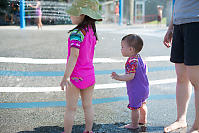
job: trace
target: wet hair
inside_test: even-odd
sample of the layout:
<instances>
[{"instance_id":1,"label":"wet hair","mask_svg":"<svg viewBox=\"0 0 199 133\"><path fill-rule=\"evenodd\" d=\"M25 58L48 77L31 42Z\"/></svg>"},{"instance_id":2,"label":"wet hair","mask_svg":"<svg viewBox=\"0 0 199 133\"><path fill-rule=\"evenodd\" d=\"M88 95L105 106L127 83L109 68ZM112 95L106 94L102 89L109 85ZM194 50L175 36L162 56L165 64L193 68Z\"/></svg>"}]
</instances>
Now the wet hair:
<instances>
[{"instance_id":1,"label":"wet hair","mask_svg":"<svg viewBox=\"0 0 199 133\"><path fill-rule=\"evenodd\" d=\"M70 29L68 33L72 32L74 29L78 29L78 31L82 30L83 28L85 30L86 27L87 29L89 25L92 27L94 34L96 38L97 41L98 39L98 35L97 37L95 22L98 21L94 19L86 15L85 14L84 20L74 28L71 30Z\"/></svg>"},{"instance_id":2,"label":"wet hair","mask_svg":"<svg viewBox=\"0 0 199 133\"><path fill-rule=\"evenodd\" d=\"M140 36L139 36L135 34L129 34L127 35L122 38L122 41L125 41L129 47L131 47L135 48L136 53L138 53L142 50L143 46L143 41Z\"/></svg>"}]
</instances>

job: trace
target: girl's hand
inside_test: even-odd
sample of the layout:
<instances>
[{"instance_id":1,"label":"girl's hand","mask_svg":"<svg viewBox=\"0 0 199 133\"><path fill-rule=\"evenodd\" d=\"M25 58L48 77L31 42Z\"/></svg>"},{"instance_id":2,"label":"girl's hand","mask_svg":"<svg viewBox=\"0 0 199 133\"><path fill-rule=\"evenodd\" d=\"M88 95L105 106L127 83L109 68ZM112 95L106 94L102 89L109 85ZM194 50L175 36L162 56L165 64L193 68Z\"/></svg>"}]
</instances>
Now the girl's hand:
<instances>
[{"instance_id":1,"label":"girl's hand","mask_svg":"<svg viewBox=\"0 0 199 133\"><path fill-rule=\"evenodd\" d=\"M112 72L112 73L111 77L116 80L118 80L119 76L116 72Z\"/></svg>"},{"instance_id":2,"label":"girl's hand","mask_svg":"<svg viewBox=\"0 0 199 133\"><path fill-rule=\"evenodd\" d=\"M164 41L163 42L166 47L169 48L171 45L173 33L173 30L169 29L168 28L166 35L164 37Z\"/></svg>"},{"instance_id":3,"label":"girl's hand","mask_svg":"<svg viewBox=\"0 0 199 133\"><path fill-rule=\"evenodd\" d=\"M67 79L63 78L60 84L61 88L61 90L65 91L64 90L64 86L67 86L65 88L67 89L71 84L69 79Z\"/></svg>"}]
</instances>

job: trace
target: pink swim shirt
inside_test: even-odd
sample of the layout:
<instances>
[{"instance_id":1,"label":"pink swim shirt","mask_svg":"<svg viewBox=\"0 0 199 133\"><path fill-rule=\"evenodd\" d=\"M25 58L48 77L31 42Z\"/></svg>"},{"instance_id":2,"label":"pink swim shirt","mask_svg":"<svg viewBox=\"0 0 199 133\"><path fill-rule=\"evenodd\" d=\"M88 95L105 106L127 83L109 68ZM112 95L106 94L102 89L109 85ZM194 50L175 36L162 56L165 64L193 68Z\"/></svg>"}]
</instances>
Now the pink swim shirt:
<instances>
[{"instance_id":1,"label":"pink swim shirt","mask_svg":"<svg viewBox=\"0 0 199 133\"><path fill-rule=\"evenodd\" d=\"M95 84L95 75L93 61L95 45L96 45L96 38L92 29L91 26L88 26L88 28L85 28L81 30L76 29L71 32L69 37L68 40L68 54L67 61L68 61L70 54L70 48L73 47L78 48L79 50L79 55L76 64L72 73L70 77L70 81L78 88L81 89L85 89Z\"/></svg>"}]
</instances>

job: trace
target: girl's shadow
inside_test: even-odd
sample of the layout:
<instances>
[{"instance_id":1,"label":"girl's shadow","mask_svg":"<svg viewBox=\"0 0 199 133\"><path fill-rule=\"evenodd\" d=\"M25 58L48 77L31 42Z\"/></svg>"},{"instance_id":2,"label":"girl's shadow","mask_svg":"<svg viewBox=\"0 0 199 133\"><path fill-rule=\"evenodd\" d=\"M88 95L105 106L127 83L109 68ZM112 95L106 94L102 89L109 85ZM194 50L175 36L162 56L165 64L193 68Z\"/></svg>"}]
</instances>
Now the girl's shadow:
<instances>
[{"instance_id":1,"label":"girl's shadow","mask_svg":"<svg viewBox=\"0 0 199 133\"><path fill-rule=\"evenodd\" d=\"M124 125L128 124L126 123L120 122L122 123L106 124L95 124L94 122L93 129L94 133L130 133L147 132L163 132L163 127L159 127L143 126L145 125L141 126L140 127L138 130L132 130L126 129L125 130ZM17 133L61 133L65 130L64 129L63 127L55 126L41 126L43 127L34 128L34 131L21 131ZM72 133L82 133L84 129L85 125L74 125L73 128Z\"/></svg>"}]
</instances>

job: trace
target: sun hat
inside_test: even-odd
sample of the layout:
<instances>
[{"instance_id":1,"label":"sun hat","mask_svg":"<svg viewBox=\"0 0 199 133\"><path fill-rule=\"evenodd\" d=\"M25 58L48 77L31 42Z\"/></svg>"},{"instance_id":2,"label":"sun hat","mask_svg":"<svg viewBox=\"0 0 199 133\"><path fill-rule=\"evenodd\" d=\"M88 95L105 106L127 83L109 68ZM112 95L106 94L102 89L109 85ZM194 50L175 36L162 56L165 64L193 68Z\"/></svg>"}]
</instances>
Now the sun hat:
<instances>
[{"instance_id":1,"label":"sun hat","mask_svg":"<svg viewBox=\"0 0 199 133\"><path fill-rule=\"evenodd\" d=\"M69 15L76 16L80 16L82 14L86 15L92 18L97 20L98 21L102 21L102 19L99 9L99 4L98 0L74 0L74 2L73 2L71 7L67 10L66 11Z\"/></svg>"}]
</instances>

